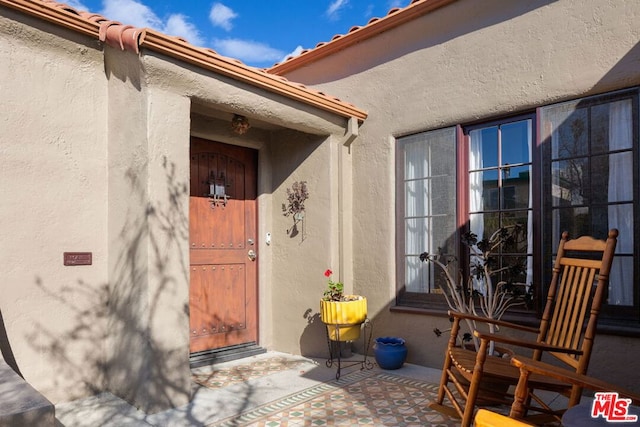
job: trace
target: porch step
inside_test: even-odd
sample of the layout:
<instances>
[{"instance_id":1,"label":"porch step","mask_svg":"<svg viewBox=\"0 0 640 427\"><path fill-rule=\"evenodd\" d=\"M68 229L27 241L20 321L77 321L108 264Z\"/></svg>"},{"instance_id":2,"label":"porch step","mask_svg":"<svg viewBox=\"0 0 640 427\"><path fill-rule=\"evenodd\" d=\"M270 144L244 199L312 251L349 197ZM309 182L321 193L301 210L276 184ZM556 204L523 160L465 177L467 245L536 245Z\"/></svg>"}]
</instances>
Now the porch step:
<instances>
[{"instance_id":1,"label":"porch step","mask_svg":"<svg viewBox=\"0 0 640 427\"><path fill-rule=\"evenodd\" d=\"M239 359L254 356L260 354L266 353L266 349L260 347L255 343L245 344L227 347L221 349L205 351L191 354L190 359L190 368L195 368Z\"/></svg>"},{"instance_id":2,"label":"porch step","mask_svg":"<svg viewBox=\"0 0 640 427\"><path fill-rule=\"evenodd\" d=\"M54 405L28 383L19 375L0 357L0 427L46 426L55 426L55 409Z\"/></svg>"}]
</instances>

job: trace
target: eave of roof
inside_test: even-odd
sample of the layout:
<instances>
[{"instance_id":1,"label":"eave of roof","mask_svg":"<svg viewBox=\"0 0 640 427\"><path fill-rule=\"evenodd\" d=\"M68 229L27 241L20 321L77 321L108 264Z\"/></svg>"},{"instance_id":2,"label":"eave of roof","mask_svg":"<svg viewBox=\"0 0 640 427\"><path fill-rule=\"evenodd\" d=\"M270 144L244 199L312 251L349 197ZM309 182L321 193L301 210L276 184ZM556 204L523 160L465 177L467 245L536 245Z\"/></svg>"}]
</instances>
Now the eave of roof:
<instances>
[{"instance_id":1,"label":"eave of roof","mask_svg":"<svg viewBox=\"0 0 640 427\"><path fill-rule=\"evenodd\" d=\"M171 36L146 28L138 28L111 21L100 15L79 11L64 4L51 0L0 0L0 4L38 18L100 40L112 46L138 53L140 48L146 48L245 83L347 118L356 117L360 122L367 118L367 113L350 104L282 77L257 68L248 66L237 60L220 55L210 49L196 47L183 39Z\"/></svg>"},{"instance_id":2,"label":"eave of roof","mask_svg":"<svg viewBox=\"0 0 640 427\"><path fill-rule=\"evenodd\" d=\"M280 75L284 74L342 50L350 46L389 30L452 3L458 0L413 0L409 5L403 8L392 8L384 18L372 18L365 26L352 27L346 35L336 35L328 42L319 43L315 48L303 51L299 56L291 57L267 69L269 73Z\"/></svg>"}]
</instances>

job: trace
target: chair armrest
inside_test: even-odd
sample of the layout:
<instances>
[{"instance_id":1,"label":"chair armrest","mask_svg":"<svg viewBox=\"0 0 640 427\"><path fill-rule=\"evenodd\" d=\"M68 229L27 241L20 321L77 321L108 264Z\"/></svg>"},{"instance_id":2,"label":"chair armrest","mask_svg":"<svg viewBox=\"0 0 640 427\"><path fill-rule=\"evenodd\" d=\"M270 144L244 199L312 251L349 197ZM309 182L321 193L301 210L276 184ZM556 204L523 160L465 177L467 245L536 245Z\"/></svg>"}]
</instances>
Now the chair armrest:
<instances>
[{"instance_id":1,"label":"chair armrest","mask_svg":"<svg viewBox=\"0 0 640 427\"><path fill-rule=\"evenodd\" d=\"M536 350L569 354L582 354L582 350L576 349L572 349L538 342L533 340L524 340L515 338L511 338L503 335L486 333L475 330L473 333L474 336L482 340L492 341L515 346L528 348Z\"/></svg>"},{"instance_id":2,"label":"chair armrest","mask_svg":"<svg viewBox=\"0 0 640 427\"><path fill-rule=\"evenodd\" d=\"M490 319L485 317L472 315L473 314L464 313L452 310L448 310L448 315L451 317L474 321L489 324L493 324L501 327L505 327L522 331L529 332L537 334L540 332L538 328L535 328L504 321L495 319Z\"/></svg>"},{"instance_id":3,"label":"chair armrest","mask_svg":"<svg viewBox=\"0 0 640 427\"><path fill-rule=\"evenodd\" d=\"M620 396L631 399L635 405L640 405L640 395L598 379L543 362L534 360L530 358L518 355L511 358L511 364L522 370L526 370L532 373L550 377L594 391L598 391L617 392Z\"/></svg>"}]
</instances>

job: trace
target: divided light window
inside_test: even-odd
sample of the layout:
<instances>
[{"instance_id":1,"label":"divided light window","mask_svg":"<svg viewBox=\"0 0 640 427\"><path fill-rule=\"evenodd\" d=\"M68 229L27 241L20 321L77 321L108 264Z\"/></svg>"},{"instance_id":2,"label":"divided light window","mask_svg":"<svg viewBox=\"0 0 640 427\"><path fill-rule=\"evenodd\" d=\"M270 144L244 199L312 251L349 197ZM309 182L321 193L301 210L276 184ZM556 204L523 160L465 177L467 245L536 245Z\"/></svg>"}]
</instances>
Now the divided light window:
<instances>
[{"instance_id":1,"label":"divided light window","mask_svg":"<svg viewBox=\"0 0 640 427\"><path fill-rule=\"evenodd\" d=\"M423 252L435 253L439 251L454 254L457 247L456 216L456 128L452 127L405 137L398 140L397 167L398 174L396 195L397 223L397 253L400 254L397 273L398 293L398 303L402 305L420 305L430 301L441 301L441 296L434 299L432 294L438 294L440 289L436 284L436 280L442 280L442 275L434 269L434 264L422 263L419 259L419 254Z\"/></svg>"},{"instance_id":2,"label":"divided light window","mask_svg":"<svg viewBox=\"0 0 640 427\"><path fill-rule=\"evenodd\" d=\"M640 258L640 215L640 149L638 88L538 108L535 113L463 127L453 127L425 132L397 139L396 189L397 305L439 309L447 309L437 284L443 277L433 264L420 262L418 257L421 252L452 254L463 261L467 255L460 243L460 235L469 229L481 239L502 226L518 223L526 226L527 238L517 247L510 248L501 257L504 262L526 260L526 270L517 281L536 286L534 293L540 303L544 298L561 232L567 230L572 238L589 235L606 240L608 229L617 228L620 232L603 313L604 318L640 328L640 298L638 262Z\"/></svg>"},{"instance_id":3,"label":"divided light window","mask_svg":"<svg viewBox=\"0 0 640 427\"><path fill-rule=\"evenodd\" d=\"M616 228L620 231L610 278L610 282L604 313L607 317L639 320L638 289L634 284L639 282L636 259L640 256L640 242L634 236L638 235L640 224L635 220L638 216L639 191L638 130L638 92L634 91L595 97L541 108L542 150L543 159L545 230L545 247L549 247L560 239L561 231L568 230L571 236L592 235L606 239L608 229Z\"/></svg>"},{"instance_id":4,"label":"divided light window","mask_svg":"<svg viewBox=\"0 0 640 427\"><path fill-rule=\"evenodd\" d=\"M525 268L521 276L510 278L515 282L523 284L527 287L533 285L533 206L532 159L535 117L531 115L465 128L465 140L468 159L468 184L464 186L468 191L468 221L470 230L481 240L489 237L499 228L520 224L527 233L518 245L500 248L501 253L496 253L500 268L507 265L521 265Z\"/></svg>"}]
</instances>

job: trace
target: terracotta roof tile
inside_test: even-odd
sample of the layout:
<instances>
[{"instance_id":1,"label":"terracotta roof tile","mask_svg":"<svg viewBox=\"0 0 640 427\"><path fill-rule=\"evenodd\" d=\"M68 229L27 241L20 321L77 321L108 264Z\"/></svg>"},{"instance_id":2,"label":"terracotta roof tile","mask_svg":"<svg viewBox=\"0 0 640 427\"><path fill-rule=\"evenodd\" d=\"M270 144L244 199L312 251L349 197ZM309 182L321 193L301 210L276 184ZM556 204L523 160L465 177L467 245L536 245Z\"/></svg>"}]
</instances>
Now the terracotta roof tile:
<instances>
[{"instance_id":1,"label":"terracotta roof tile","mask_svg":"<svg viewBox=\"0 0 640 427\"><path fill-rule=\"evenodd\" d=\"M365 26L352 26L346 34L335 34L330 41L318 43L313 49L306 49L296 56L286 58L283 62L275 64L266 71L277 74L285 73L298 68L350 46L414 19L458 0L413 0L409 5L403 8L393 8L388 11L387 15L381 18L375 17L369 20Z\"/></svg>"},{"instance_id":2,"label":"terracotta roof tile","mask_svg":"<svg viewBox=\"0 0 640 427\"><path fill-rule=\"evenodd\" d=\"M265 70L249 66L236 59L223 56L211 49L194 46L184 39L170 36L148 28L139 28L108 19L98 14L85 11L79 11L65 4L50 0L0 0L0 5L8 7L98 39L110 46L138 54L141 48L151 49L211 71L289 98L302 102L347 118L354 117L362 121L367 117L367 113L348 103L307 87L299 83L291 82L284 77L272 74Z\"/></svg>"}]
</instances>

